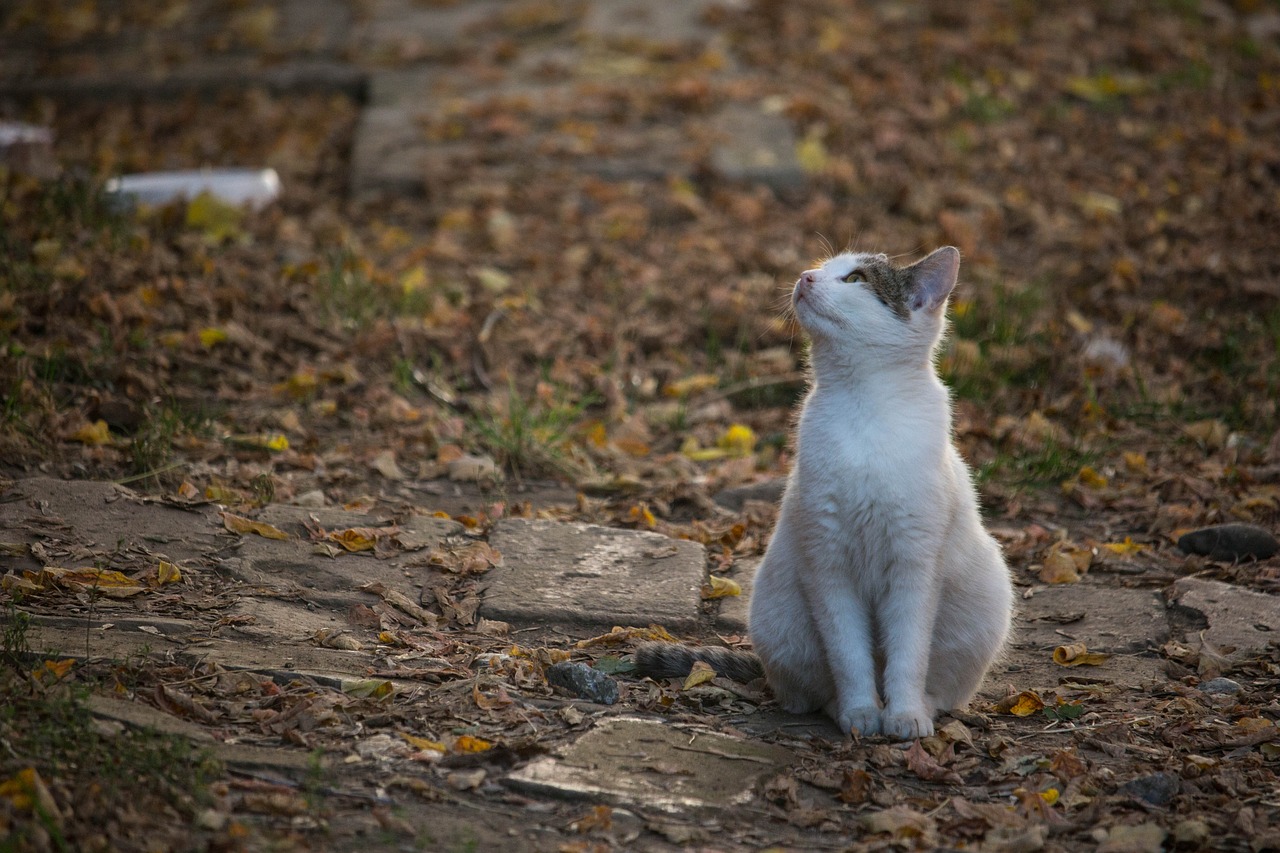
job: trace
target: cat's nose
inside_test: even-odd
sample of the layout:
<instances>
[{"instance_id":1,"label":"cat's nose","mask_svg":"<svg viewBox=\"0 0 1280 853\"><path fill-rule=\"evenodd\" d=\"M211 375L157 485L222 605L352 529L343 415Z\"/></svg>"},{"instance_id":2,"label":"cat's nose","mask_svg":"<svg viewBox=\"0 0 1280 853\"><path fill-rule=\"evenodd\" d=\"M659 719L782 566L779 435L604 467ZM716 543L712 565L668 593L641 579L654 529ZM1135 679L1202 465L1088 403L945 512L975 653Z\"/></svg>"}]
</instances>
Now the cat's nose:
<instances>
[{"instance_id":1,"label":"cat's nose","mask_svg":"<svg viewBox=\"0 0 1280 853\"><path fill-rule=\"evenodd\" d=\"M813 271L804 271L800 277L800 282L807 286L812 285L816 279Z\"/></svg>"}]
</instances>

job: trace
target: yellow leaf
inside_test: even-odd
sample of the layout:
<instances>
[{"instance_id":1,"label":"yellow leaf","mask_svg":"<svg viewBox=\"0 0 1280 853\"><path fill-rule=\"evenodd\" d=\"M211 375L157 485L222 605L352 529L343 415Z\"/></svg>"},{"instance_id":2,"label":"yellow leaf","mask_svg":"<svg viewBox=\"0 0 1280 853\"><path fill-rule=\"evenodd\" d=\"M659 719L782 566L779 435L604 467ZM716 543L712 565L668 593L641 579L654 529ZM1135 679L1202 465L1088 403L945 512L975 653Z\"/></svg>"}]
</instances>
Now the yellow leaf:
<instances>
[{"instance_id":1,"label":"yellow leaf","mask_svg":"<svg viewBox=\"0 0 1280 853\"><path fill-rule=\"evenodd\" d=\"M186 214L186 226L202 231L206 237L213 241L219 241L240 236L239 224L243 214L243 210L222 201L208 192L203 192L188 204Z\"/></svg>"},{"instance_id":2,"label":"yellow leaf","mask_svg":"<svg viewBox=\"0 0 1280 853\"><path fill-rule=\"evenodd\" d=\"M432 751L443 753L447 752L447 747L442 743L413 735L405 733L400 733L400 737L413 747L419 750Z\"/></svg>"},{"instance_id":3,"label":"yellow leaf","mask_svg":"<svg viewBox=\"0 0 1280 853\"><path fill-rule=\"evenodd\" d=\"M1085 643L1075 643L1054 648L1053 659L1055 664L1066 667L1085 665L1095 666L1104 663L1111 655L1106 653L1088 652Z\"/></svg>"},{"instance_id":4,"label":"yellow leaf","mask_svg":"<svg viewBox=\"0 0 1280 853\"><path fill-rule=\"evenodd\" d=\"M327 538L335 542L350 552L357 552L374 550L376 545L376 536L371 536L368 528L352 528L344 530L330 532Z\"/></svg>"},{"instance_id":5,"label":"yellow leaf","mask_svg":"<svg viewBox=\"0 0 1280 853\"><path fill-rule=\"evenodd\" d=\"M124 598L143 592L145 588L137 581L117 571L93 568L72 569L53 567L44 567L36 577L36 581L41 587L60 586L83 591L95 591L108 597L117 598Z\"/></svg>"},{"instance_id":6,"label":"yellow leaf","mask_svg":"<svg viewBox=\"0 0 1280 853\"><path fill-rule=\"evenodd\" d=\"M731 579L716 575L710 575L708 584L704 584L701 589L701 596L704 600L708 600L732 596L740 596L741 588L739 584Z\"/></svg>"},{"instance_id":7,"label":"yellow leaf","mask_svg":"<svg viewBox=\"0 0 1280 853\"><path fill-rule=\"evenodd\" d=\"M59 680L67 674L75 663L75 659L68 658L57 661L44 661L42 665L41 675L43 680L45 676L51 676L53 680Z\"/></svg>"},{"instance_id":8,"label":"yellow leaf","mask_svg":"<svg viewBox=\"0 0 1280 853\"><path fill-rule=\"evenodd\" d=\"M1055 804L1059 798L1059 791L1055 788L1051 788L1040 793L1040 797L1046 804L1051 805Z\"/></svg>"},{"instance_id":9,"label":"yellow leaf","mask_svg":"<svg viewBox=\"0 0 1280 853\"><path fill-rule=\"evenodd\" d=\"M485 751L491 749L493 744L483 739L467 735L460 735L454 743L454 751L462 753L476 753Z\"/></svg>"},{"instance_id":10,"label":"yellow leaf","mask_svg":"<svg viewBox=\"0 0 1280 853\"><path fill-rule=\"evenodd\" d=\"M1108 484L1107 478L1099 473L1091 466L1086 465L1081 468L1077 474L1077 478L1080 483L1091 488L1105 488Z\"/></svg>"},{"instance_id":11,"label":"yellow leaf","mask_svg":"<svg viewBox=\"0 0 1280 853\"><path fill-rule=\"evenodd\" d=\"M1140 552L1146 549L1145 545L1133 542L1132 538L1127 536L1122 542L1112 543L1105 543L1102 547L1118 555L1125 556Z\"/></svg>"},{"instance_id":12,"label":"yellow leaf","mask_svg":"<svg viewBox=\"0 0 1280 853\"><path fill-rule=\"evenodd\" d=\"M682 448L682 454L695 461L709 461L726 458L730 453L722 448L699 448L694 440L691 447L686 442L686 446Z\"/></svg>"},{"instance_id":13,"label":"yellow leaf","mask_svg":"<svg viewBox=\"0 0 1280 853\"><path fill-rule=\"evenodd\" d=\"M228 512L222 512L225 529L238 534L255 533L268 539L285 540L289 538L288 534L269 524L241 517Z\"/></svg>"},{"instance_id":14,"label":"yellow leaf","mask_svg":"<svg viewBox=\"0 0 1280 853\"><path fill-rule=\"evenodd\" d=\"M198 336L201 343L204 348L209 349L220 343L225 342L228 337L227 333L221 329L213 327L207 327L199 331Z\"/></svg>"},{"instance_id":15,"label":"yellow leaf","mask_svg":"<svg viewBox=\"0 0 1280 853\"><path fill-rule=\"evenodd\" d=\"M756 441L756 435L750 427L740 424L732 424L718 440L718 446L734 456L746 456L753 452Z\"/></svg>"},{"instance_id":16,"label":"yellow leaf","mask_svg":"<svg viewBox=\"0 0 1280 853\"><path fill-rule=\"evenodd\" d=\"M103 420L99 419L94 423L83 426L71 436L72 440L91 446L99 446L113 443L108 424Z\"/></svg>"},{"instance_id":17,"label":"yellow leaf","mask_svg":"<svg viewBox=\"0 0 1280 853\"><path fill-rule=\"evenodd\" d=\"M182 573L180 567L173 563L161 560L159 563L157 573L157 582L161 585L178 582L182 579Z\"/></svg>"},{"instance_id":18,"label":"yellow leaf","mask_svg":"<svg viewBox=\"0 0 1280 853\"><path fill-rule=\"evenodd\" d=\"M642 503L638 505L631 507L628 514L631 520L642 523L649 529L654 529L656 526L656 519L654 515L647 505Z\"/></svg>"},{"instance_id":19,"label":"yellow leaf","mask_svg":"<svg viewBox=\"0 0 1280 853\"><path fill-rule=\"evenodd\" d=\"M1015 716L1024 717L1030 716L1039 712L1044 708L1044 702L1036 693L1029 691L1024 691L1017 696L1015 701L1008 711Z\"/></svg>"},{"instance_id":20,"label":"yellow leaf","mask_svg":"<svg viewBox=\"0 0 1280 853\"><path fill-rule=\"evenodd\" d=\"M1140 474L1147 473L1148 469L1148 463L1145 454L1138 452L1125 452L1123 456L1126 468L1133 473Z\"/></svg>"},{"instance_id":21,"label":"yellow leaf","mask_svg":"<svg viewBox=\"0 0 1280 853\"><path fill-rule=\"evenodd\" d=\"M342 687L342 693L360 698L381 699L389 697L395 692L395 688L391 681L375 679L366 679L349 682L345 682Z\"/></svg>"},{"instance_id":22,"label":"yellow leaf","mask_svg":"<svg viewBox=\"0 0 1280 853\"><path fill-rule=\"evenodd\" d=\"M810 173L819 173L826 169L829 162L829 154L822 137L822 129L815 126L796 146L796 157L798 162L803 170Z\"/></svg>"},{"instance_id":23,"label":"yellow leaf","mask_svg":"<svg viewBox=\"0 0 1280 853\"><path fill-rule=\"evenodd\" d=\"M1040 580L1045 583L1056 584L1075 583L1081 579L1076 561L1069 555L1061 551L1054 551L1047 556L1038 574Z\"/></svg>"},{"instance_id":24,"label":"yellow leaf","mask_svg":"<svg viewBox=\"0 0 1280 853\"><path fill-rule=\"evenodd\" d=\"M281 452L289 448L288 438L281 434L267 433L266 434L229 436L226 440L234 446L253 449L264 449L273 452Z\"/></svg>"},{"instance_id":25,"label":"yellow leaf","mask_svg":"<svg viewBox=\"0 0 1280 853\"><path fill-rule=\"evenodd\" d=\"M689 674L684 681L682 688L686 690L709 681L715 678L717 674L711 666L703 661L695 661Z\"/></svg>"},{"instance_id":26,"label":"yellow leaf","mask_svg":"<svg viewBox=\"0 0 1280 853\"><path fill-rule=\"evenodd\" d=\"M719 377L714 374L696 374L669 384L664 390L664 394L669 397L687 397L716 387L719 383Z\"/></svg>"},{"instance_id":27,"label":"yellow leaf","mask_svg":"<svg viewBox=\"0 0 1280 853\"><path fill-rule=\"evenodd\" d=\"M577 641L574 645L578 648L587 648L597 646L612 646L635 640L645 641L652 640L673 642L676 640L667 631L659 626L652 625L647 628L632 628L614 627L609 633L584 640Z\"/></svg>"}]
</instances>

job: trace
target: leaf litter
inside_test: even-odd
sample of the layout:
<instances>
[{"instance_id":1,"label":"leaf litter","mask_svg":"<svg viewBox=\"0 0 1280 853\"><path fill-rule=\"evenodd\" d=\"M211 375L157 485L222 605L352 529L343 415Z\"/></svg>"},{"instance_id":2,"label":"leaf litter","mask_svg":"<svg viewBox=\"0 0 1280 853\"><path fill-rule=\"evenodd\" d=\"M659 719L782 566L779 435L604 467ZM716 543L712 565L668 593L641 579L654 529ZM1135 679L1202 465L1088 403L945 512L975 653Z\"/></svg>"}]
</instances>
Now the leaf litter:
<instances>
[{"instance_id":1,"label":"leaf litter","mask_svg":"<svg viewBox=\"0 0 1280 853\"><path fill-rule=\"evenodd\" d=\"M59 157L98 176L165 166L277 160L289 191L276 211L243 212L200 198L184 208L117 216L67 182L51 185L4 172L5 287L0 291L1 471L124 480L176 504L216 500L236 536L289 537L252 517L261 505L304 499L405 520L421 509L458 519L473 537L428 550L391 526L324 531L323 543L364 560L403 554L433 574L422 600L372 585L369 623L304 634L311 643L371 657L353 693L298 673L231 673L206 662L86 660L56 672L23 664L17 684L38 692L68 681L98 685L251 743L326 751L367 769L384 760L440 766L403 787L434 803L500 803L495 777L558 743L595 712L557 703L544 668L571 657L612 672L637 641L671 638L661 626L624 626L595 638L525 637L475 616L476 582L502 559L482 538L498 517L546 517L649 530L709 546L708 601L734 596L735 567L763 552L774 518L773 498L724 509L713 496L785 474L791 403L762 393L794 386L803 362L796 331L776 310L782 288L824 248L812 234L893 252L948 242L962 248L966 269L940 366L956 397L956 433L1022 591L1097 584L1157 590L1184 574L1277 594L1277 560L1180 553L1179 536L1215 524L1280 524L1276 283L1274 114L1280 103L1280 62L1264 9L1248 3L1023 12L984 2L944 11L808 0L708 12L725 28L737 62L768 73L722 86L709 53L624 56L568 106L498 99L425 122L425 135L463 142L462 159L422 199L370 205L342 198L355 105L342 96L253 93L220 96L218 111L176 101L23 106L56 126ZM651 823L662 837L717 845L819 847L834 839L872 848L1145 849L1217 839L1244 850L1276 832L1275 650L1243 657L1191 627L1157 650L1167 678L1135 692L1107 680L1124 655L1068 637L1035 650L1056 676L992 686L963 719L940 719L938 736L902 748L772 733L822 785L785 776L764 786L728 829ZM692 180L618 182L550 164L514 189L487 171L519 129L552 125L584 146L618 144L626 128L583 119L576 109L677 126L723 97L768 105L792 125L809 183L797 198L717 179L691 161ZM215 583L215 568L140 552L82 555L48 523L28 556L41 568L6 574L3 595L44 615L99 610L112 618L207 613L218 637L255 625ZM112 53L89 48L153 25L194 27L180 3L154 22L68 2L39 15L17 3L3 29L49 39L39 67L100 67ZM0 768L0 819L33 826L38 803L53 830L78 838L104 814L147 825L125 800L94 809L67 769L8 758ZM714 674L693 686L621 680L625 707L730 729L768 700L721 689ZM254 790L242 780L217 791L212 814L278 817L277 841L323 831L313 806L288 785ZM494 76L523 46L519 33L555 33L563 18L526 3L477 37L474 61ZM621 845L622 815L556 804L564 842ZM250 51L277 32L271 16L246 13L200 44ZM1166 770L1179 779L1170 805L1136 804L1124 784ZM407 39L381 61L457 62ZM1238 693L1200 691L1214 677L1233 681ZM1044 622L1067 632L1080 620L1064 611ZM231 816L224 838L257 830ZM608 76L623 67L646 70L626 84Z\"/></svg>"}]
</instances>

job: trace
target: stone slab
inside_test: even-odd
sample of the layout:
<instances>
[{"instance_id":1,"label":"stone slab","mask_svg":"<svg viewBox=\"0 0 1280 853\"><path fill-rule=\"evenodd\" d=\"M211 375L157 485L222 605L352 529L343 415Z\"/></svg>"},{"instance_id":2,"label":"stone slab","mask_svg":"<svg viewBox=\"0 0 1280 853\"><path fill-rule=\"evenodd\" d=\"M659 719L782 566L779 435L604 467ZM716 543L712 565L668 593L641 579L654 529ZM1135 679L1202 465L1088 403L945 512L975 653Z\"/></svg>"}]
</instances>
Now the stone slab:
<instances>
[{"instance_id":1,"label":"stone slab","mask_svg":"<svg viewBox=\"0 0 1280 853\"><path fill-rule=\"evenodd\" d=\"M659 624L673 632L690 631L699 626L700 588L705 576L705 553L701 544L669 538L655 533L621 530L592 525L541 520L507 519L496 524L490 534L489 543L503 555L503 563L486 574L480 615L522 626L559 626L597 630L615 626Z\"/></svg>"},{"instance_id":2,"label":"stone slab","mask_svg":"<svg viewBox=\"0 0 1280 853\"><path fill-rule=\"evenodd\" d=\"M1013 641L1018 647L1050 652L1058 646L1074 642L1084 642L1091 651L1114 653L1135 653L1158 650L1169 638L1170 632L1163 601L1156 591L1141 589L1118 589L1085 581L1077 584L1066 584L1037 588L1034 594L1017 602Z\"/></svg>"},{"instance_id":3,"label":"stone slab","mask_svg":"<svg viewBox=\"0 0 1280 853\"><path fill-rule=\"evenodd\" d=\"M719 0L676 0L672 2L654 2L650 0L594 0L589 7L581 30L584 35L608 40L635 41L653 44L701 44L713 38L718 32L703 21L710 8L726 6Z\"/></svg>"},{"instance_id":4,"label":"stone slab","mask_svg":"<svg viewBox=\"0 0 1280 853\"><path fill-rule=\"evenodd\" d=\"M206 506L189 510L143 500L129 489L107 482L58 480L50 478L33 478L15 483L0 495L0 533L6 541L32 543L38 538L59 540L93 549L142 548L175 561L192 560L225 545L208 519L212 511ZM38 568L38 564L30 558L13 558L7 569Z\"/></svg>"},{"instance_id":5,"label":"stone slab","mask_svg":"<svg viewBox=\"0 0 1280 853\"><path fill-rule=\"evenodd\" d=\"M1269 647L1280 645L1280 597L1252 591L1219 581L1196 578L1181 578L1175 582L1169 593L1170 603L1197 611L1209 621L1204 637L1214 646L1220 649L1235 648L1234 656L1251 656L1266 651Z\"/></svg>"},{"instance_id":6,"label":"stone slab","mask_svg":"<svg viewBox=\"0 0 1280 853\"><path fill-rule=\"evenodd\" d=\"M733 738L696 727L676 726L663 721L631 717L608 718L554 756L539 758L508 776L505 783L520 790L575 799L602 800L618 805L638 805L674 813L688 808L727 807L749 802L758 779L787 765L795 758L789 750L770 744Z\"/></svg>"},{"instance_id":7,"label":"stone slab","mask_svg":"<svg viewBox=\"0 0 1280 853\"><path fill-rule=\"evenodd\" d=\"M727 180L768 185L776 190L791 190L802 188L807 180L807 175L801 166L796 151L797 142L789 121L783 115L764 111L761 107L735 104L724 108L712 118L712 124L718 143L712 152L710 165L714 173Z\"/></svg>"}]
</instances>

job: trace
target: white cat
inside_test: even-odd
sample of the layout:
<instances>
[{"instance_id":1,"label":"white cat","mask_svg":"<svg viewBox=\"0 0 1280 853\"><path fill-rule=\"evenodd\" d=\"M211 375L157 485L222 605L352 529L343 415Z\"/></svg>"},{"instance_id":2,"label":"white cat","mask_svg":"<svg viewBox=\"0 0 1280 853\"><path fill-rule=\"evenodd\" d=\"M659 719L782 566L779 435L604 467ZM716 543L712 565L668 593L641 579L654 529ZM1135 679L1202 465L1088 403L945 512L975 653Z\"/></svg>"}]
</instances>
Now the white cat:
<instances>
[{"instance_id":1,"label":"white cat","mask_svg":"<svg viewBox=\"0 0 1280 853\"><path fill-rule=\"evenodd\" d=\"M749 634L757 657L721 649L645 643L636 653L641 674L680 675L700 658L730 677L751 678L760 665L781 707L796 714L822 709L847 733L909 739L932 734L934 713L967 705L1006 640L1011 620L1012 584L998 545L982 527L970 473L952 442L950 396L934 370L934 353L943 332L946 302L956 283L960 258L957 249L945 246L910 267L895 267L885 255L844 253L801 275L791 296L796 315L811 340L812 385L799 415L795 459L775 530L755 580L749 616Z\"/></svg>"}]
</instances>

